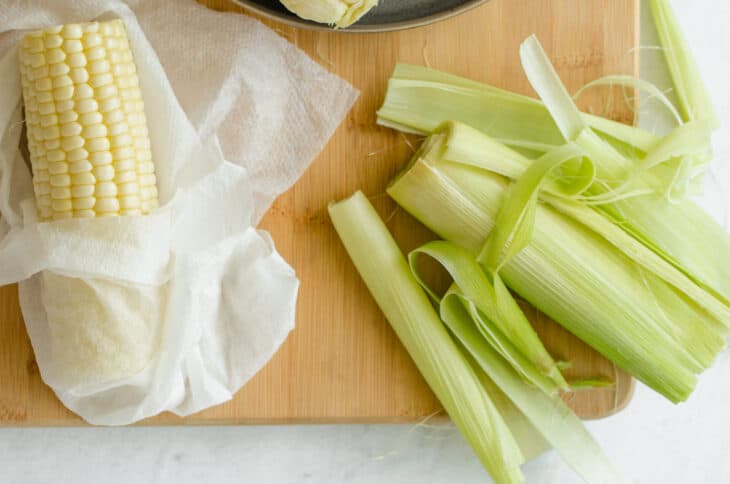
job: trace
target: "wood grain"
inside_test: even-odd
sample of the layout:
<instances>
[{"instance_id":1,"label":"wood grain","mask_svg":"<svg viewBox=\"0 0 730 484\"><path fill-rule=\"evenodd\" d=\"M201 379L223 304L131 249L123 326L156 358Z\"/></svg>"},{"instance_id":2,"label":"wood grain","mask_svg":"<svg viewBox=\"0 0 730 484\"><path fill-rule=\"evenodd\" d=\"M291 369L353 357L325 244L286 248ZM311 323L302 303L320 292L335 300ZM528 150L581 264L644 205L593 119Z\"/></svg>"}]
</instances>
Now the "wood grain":
<instances>
[{"instance_id":1,"label":"wood grain","mask_svg":"<svg viewBox=\"0 0 730 484\"><path fill-rule=\"evenodd\" d=\"M411 141L395 132L375 126L375 111L383 99L387 80L396 61L424 64L523 93L531 93L518 63L518 45L527 36L536 32L570 90L602 75L638 73L638 14L639 0L494 0L465 15L424 28L397 33L358 35L303 31L269 21L265 22L322 64L359 88L363 94L329 144L297 184L278 199L260 226L271 232L281 254L294 266L302 282L295 330L272 361L242 389L232 401L184 419L167 414L148 420L145 424L193 424L323 422L417 422L441 409L374 303L341 246L326 215L327 203L361 189L371 198L404 251L434 237L383 195L386 182L408 161ZM20 314L15 286L0 288L0 425L74 425L82 422L61 405L39 377ZM530 317L554 356L574 362L569 378L616 377L616 387L578 392L565 398L583 418L598 418L619 410L629 401L633 385L630 377L542 315L529 308ZM594 91L581 98L581 107L627 122L633 122L632 110L607 91ZM214 9L241 11L225 0L200 0Z\"/></svg>"}]
</instances>

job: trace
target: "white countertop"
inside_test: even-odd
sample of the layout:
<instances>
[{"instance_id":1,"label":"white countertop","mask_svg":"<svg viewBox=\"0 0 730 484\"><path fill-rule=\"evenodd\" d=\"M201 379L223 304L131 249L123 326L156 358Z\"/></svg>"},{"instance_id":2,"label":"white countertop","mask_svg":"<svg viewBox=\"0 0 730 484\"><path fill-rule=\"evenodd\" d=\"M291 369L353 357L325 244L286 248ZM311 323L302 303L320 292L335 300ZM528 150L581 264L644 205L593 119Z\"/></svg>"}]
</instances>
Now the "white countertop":
<instances>
[{"instance_id":1,"label":"white countertop","mask_svg":"<svg viewBox=\"0 0 730 484\"><path fill-rule=\"evenodd\" d=\"M434 427L429 425L372 425L168 428L122 428L0 429L0 483L68 483L101 482L105 484L128 483L314 483L488 483L488 477L458 433L448 424ZM713 369L704 374L690 402L675 407L640 384L631 405L617 416L588 424L601 446L631 482L664 484L679 483L730 483L730 352L723 355ZM728 49L730 45L730 4L716 0L675 0L675 5L724 125L714 138L716 154L715 178L730 181L730 104ZM528 482L569 484L578 481L553 452L525 465ZM730 193L722 196L722 185L714 183L710 197L714 214L724 221ZM662 76L648 49L644 57L642 76L652 79ZM642 26L642 45L653 45L650 18L644 11ZM644 124L654 123L651 113L642 113Z\"/></svg>"}]
</instances>

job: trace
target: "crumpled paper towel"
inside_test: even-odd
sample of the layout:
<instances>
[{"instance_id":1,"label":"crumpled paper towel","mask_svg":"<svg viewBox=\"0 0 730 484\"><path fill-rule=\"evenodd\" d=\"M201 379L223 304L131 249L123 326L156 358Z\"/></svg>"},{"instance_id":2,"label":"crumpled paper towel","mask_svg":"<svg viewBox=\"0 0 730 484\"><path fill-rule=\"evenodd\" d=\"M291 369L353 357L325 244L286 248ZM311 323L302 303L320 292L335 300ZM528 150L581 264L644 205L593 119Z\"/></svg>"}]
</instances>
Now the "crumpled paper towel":
<instances>
[{"instance_id":1,"label":"crumpled paper towel","mask_svg":"<svg viewBox=\"0 0 730 484\"><path fill-rule=\"evenodd\" d=\"M183 416L227 400L270 359L293 327L298 281L293 271L279 255L268 235L254 227L275 197L293 184L324 145L356 98L356 90L330 74L260 23L243 16L213 12L189 0L91 0L68 2L61 0L38 0L6 4L0 11L0 285L20 281L20 303L42 376L66 406L93 424L124 425L167 410ZM148 122L162 208L148 216L71 220L39 224L36 219L30 174L19 149L22 121L17 45L24 32L57 24L118 18L125 22L138 69ZM132 315L145 311L151 359L132 375L97 380L76 374L60 361L57 337L61 324L55 317L67 277L70 302L84 300L83 294L95 294L95 310ZM114 339L113 334L125 334L124 318L110 318L100 330L113 351L123 351L128 341ZM149 311L151 302L159 301L158 311Z\"/></svg>"}]
</instances>

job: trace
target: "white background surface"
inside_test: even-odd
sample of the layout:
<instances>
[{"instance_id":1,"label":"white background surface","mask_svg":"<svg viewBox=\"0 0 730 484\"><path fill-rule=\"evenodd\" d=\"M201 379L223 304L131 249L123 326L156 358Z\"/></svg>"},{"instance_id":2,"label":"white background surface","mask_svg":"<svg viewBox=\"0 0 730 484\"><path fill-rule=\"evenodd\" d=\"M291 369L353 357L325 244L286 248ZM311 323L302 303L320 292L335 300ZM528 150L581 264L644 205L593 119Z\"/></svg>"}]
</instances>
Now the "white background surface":
<instances>
[{"instance_id":1,"label":"white background surface","mask_svg":"<svg viewBox=\"0 0 730 484\"><path fill-rule=\"evenodd\" d=\"M463 440L451 426L406 425L333 426L224 427L191 428L142 428L0 429L0 483L81 483L85 482L122 483L343 483L467 483L488 482L487 476ZM726 353L703 377L690 402L676 407L639 385L632 404L618 416L588 424L600 444L632 483L730 483L730 354ZM730 187L730 159L730 62L730 4L719 0L675 0L674 4L709 87L724 126L714 137L716 156L711 194L712 212L724 221L728 206L722 187ZM567 484L578 481L552 452L526 465L527 482ZM655 80L661 73L648 50L644 56L643 76ZM649 17L644 10L642 44L652 45ZM654 122L650 114L642 113L646 124Z\"/></svg>"}]
</instances>

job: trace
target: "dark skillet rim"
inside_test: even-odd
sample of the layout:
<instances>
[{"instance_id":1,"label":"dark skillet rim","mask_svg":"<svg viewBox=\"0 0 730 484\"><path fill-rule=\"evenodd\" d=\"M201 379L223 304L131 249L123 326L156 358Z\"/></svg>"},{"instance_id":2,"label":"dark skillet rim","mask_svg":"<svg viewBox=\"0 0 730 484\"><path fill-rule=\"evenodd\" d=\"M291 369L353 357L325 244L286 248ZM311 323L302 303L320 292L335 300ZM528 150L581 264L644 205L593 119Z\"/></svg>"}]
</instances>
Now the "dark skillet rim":
<instances>
[{"instance_id":1,"label":"dark skillet rim","mask_svg":"<svg viewBox=\"0 0 730 484\"><path fill-rule=\"evenodd\" d=\"M435 14L416 19L398 22L377 24L355 24L345 29L337 29L313 22L297 18L292 14L286 14L269 9L249 0L231 0L236 4L261 15L266 18L280 22L290 26L311 30L324 31L335 31L345 33L366 33L389 32L420 27L451 18L472 9L489 1L490 0L467 0L463 5Z\"/></svg>"}]
</instances>

